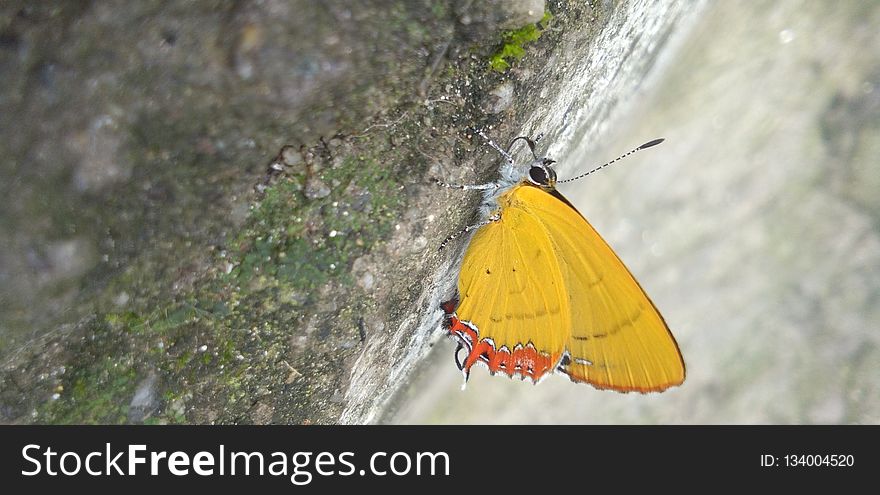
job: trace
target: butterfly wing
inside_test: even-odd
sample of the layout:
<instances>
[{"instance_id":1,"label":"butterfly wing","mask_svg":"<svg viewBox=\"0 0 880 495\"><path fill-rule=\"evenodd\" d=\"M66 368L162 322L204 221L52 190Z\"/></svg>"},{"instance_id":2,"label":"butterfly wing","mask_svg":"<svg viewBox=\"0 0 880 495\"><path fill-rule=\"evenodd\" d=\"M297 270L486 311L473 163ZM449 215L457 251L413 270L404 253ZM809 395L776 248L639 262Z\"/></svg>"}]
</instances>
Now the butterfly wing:
<instances>
[{"instance_id":1,"label":"butterfly wing","mask_svg":"<svg viewBox=\"0 0 880 495\"><path fill-rule=\"evenodd\" d=\"M676 343L660 314L618 257L584 218L559 193L519 184L499 198L501 220L480 228L469 243L459 278L460 301L450 329L467 346L469 353L462 366L466 373L475 362L485 363L493 374L498 371L538 380L547 372L558 368L576 382L588 382L597 387L626 391L660 391L684 380L684 364Z\"/></svg>"},{"instance_id":2,"label":"butterfly wing","mask_svg":"<svg viewBox=\"0 0 880 495\"><path fill-rule=\"evenodd\" d=\"M541 227L559 260L562 279L566 288L571 326L565 347L570 356L559 368L573 380L588 382L598 387L626 391L659 391L683 382L685 375L684 363L676 342L661 315L635 279L615 253L576 209L557 191L548 192L536 187L520 187L512 191L514 204L528 212Z\"/></svg>"},{"instance_id":3,"label":"butterfly wing","mask_svg":"<svg viewBox=\"0 0 880 495\"><path fill-rule=\"evenodd\" d=\"M525 209L509 204L513 189L501 198L502 220L480 227L470 242L463 260L458 283L460 302L456 310L457 319L451 329L454 335L457 331L470 352L462 365L466 373L475 362L486 364L492 373L503 372L537 381L548 371L552 371L561 359L566 343L570 340L571 316L560 260L556 258L556 250L538 218Z\"/></svg>"}]
</instances>

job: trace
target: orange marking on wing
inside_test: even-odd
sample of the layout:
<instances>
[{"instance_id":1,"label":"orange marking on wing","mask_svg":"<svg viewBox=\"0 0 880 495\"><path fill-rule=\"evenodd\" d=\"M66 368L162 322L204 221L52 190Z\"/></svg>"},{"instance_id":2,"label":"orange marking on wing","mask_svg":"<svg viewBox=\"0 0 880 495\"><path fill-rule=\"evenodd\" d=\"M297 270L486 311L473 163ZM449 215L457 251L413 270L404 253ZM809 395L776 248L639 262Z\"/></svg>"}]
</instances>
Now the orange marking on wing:
<instances>
[{"instance_id":1,"label":"orange marking on wing","mask_svg":"<svg viewBox=\"0 0 880 495\"><path fill-rule=\"evenodd\" d=\"M518 373L522 379L530 378L537 383L548 371L552 371L560 356L553 356L547 353L540 352L530 344L524 346L518 345L512 352L504 347L496 349L494 343L488 339L480 339L478 330L471 325L461 321L455 314L447 314L448 319L448 328L450 335L459 341L468 350L468 354L462 366L462 370L467 374L473 365L480 361L486 364L491 374L501 372L511 377ZM451 306L444 304L444 310Z\"/></svg>"}]
</instances>

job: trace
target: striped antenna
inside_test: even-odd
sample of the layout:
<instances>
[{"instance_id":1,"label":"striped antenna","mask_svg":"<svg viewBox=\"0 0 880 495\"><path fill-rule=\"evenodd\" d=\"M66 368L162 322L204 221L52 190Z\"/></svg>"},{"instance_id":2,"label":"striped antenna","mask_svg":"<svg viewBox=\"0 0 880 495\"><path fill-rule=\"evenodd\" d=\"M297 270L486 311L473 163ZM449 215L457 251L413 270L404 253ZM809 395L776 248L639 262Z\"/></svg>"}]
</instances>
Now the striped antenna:
<instances>
[{"instance_id":1,"label":"striped antenna","mask_svg":"<svg viewBox=\"0 0 880 495\"><path fill-rule=\"evenodd\" d=\"M640 146L604 164L576 177L563 180L558 180L557 183L562 183L574 181L583 178L608 166L641 150L655 146L663 142L665 138L658 138L643 144Z\"/></svg>"}]
</instances>

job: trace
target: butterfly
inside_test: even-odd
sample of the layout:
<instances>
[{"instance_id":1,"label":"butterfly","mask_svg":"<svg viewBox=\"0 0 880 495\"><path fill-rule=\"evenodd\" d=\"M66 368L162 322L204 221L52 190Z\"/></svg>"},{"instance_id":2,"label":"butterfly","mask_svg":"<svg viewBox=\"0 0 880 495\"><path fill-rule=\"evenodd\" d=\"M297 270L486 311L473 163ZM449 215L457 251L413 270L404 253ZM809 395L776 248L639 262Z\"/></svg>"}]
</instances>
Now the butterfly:
<instances>
[{"instance_id":1,"label":"butterfly","mask_svg":"<svg viewBox=\"0 0 880 495\"><path fill-rule=\"evenodd\" d=\"M536 141L524 136L515 138L505 151L480 131L476 132L505 158L498 181L487 184L456 186L437 181L442 186L484 192L481 211L485 220L445 239L441 247L459 235L474 231L461 262L456 296L443 304L445 329L458 343L454 358L467 383L471 368L478 363L486 366L491 374L501 373L536 383L555 372L567 375L572 381L588 383L599 389L646 392L661 391L684 382L685 367L681 352L663 317L618 256L582 215L556 188L555 160L535 154ZM532 153L532 162L517 166L508 151L519 140L525 141ZM664 139L656 139L580 176L560 182L580 179L640 150L659 144Z\"/></svg>"}]
</instances>

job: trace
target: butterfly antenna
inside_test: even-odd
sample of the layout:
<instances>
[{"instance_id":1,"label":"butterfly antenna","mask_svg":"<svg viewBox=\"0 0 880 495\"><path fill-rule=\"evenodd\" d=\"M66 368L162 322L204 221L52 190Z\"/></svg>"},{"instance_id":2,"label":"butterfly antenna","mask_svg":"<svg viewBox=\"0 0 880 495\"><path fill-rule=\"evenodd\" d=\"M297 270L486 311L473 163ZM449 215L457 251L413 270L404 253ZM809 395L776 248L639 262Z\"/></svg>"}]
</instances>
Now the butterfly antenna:
<instances>
[{"instance_id":1,"label":"butterfly antenna","mask_svg":"<svg viewBox=\"0 0 880 495\"><path fill-rule=\"evenodd\" d=\"M581 175L571 178L557 181L557 183L562 183L574 181L583 178L608 166L641 150L652 147L661 143L666 139L663 138L658 138L643 144L640 146L612 160Z\"/></svg>"},{"instance_id":2,"label":"butterfly antenna","mask_svg":"<svg viewBox=\"0 0 880 495\"><path fill-rule=\"evenodd\" d=\"M535 160L538 160L538 155L537 157L535 146L536 148L536 140L532 140L532 139L526 136L518 136L512 140L508 147L507 152L509 154L514 144L519 140L524 140L527 144Z\"/></svg>"}]
</instances>

